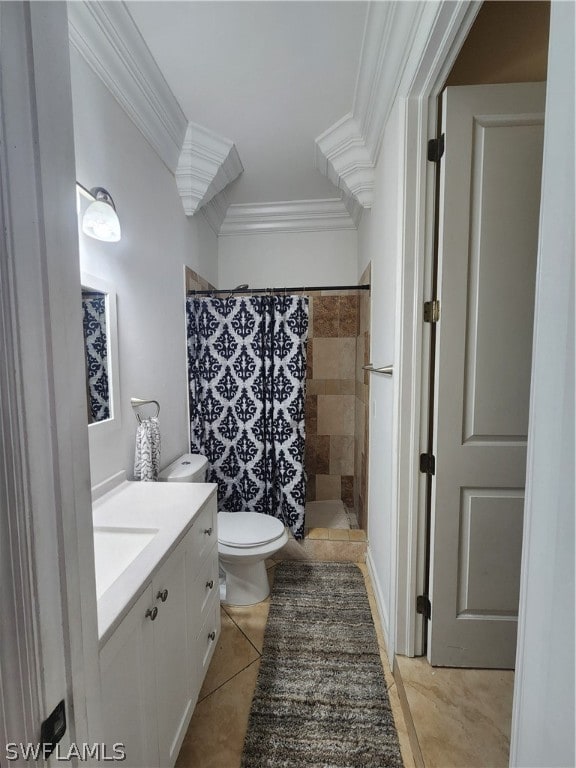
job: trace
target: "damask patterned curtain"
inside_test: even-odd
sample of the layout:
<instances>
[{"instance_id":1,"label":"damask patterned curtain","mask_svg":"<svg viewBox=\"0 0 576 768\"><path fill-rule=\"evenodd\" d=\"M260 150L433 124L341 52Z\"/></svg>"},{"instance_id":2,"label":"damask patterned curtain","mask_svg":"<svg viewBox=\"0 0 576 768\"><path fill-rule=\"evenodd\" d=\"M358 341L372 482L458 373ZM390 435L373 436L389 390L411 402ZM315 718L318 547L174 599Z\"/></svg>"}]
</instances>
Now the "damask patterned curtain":
<instances>
[{"instance_id":1,"label":"damask patterned curtain","mask_svg":"<svg viewBox=\"0 0 576 768\"><path fill-rule=\"evenodd\" d=\"M254 296L219 299L212 297L192 297L187 300L188 344L191 431L191 450L207 456L209 462L208 481L218 483L218 509L229 511L253 511L275 516L291 529L297 540L304 536L305 474L304 470L306 343L308 324L308 298L294 296Z\"/></svg>"},{"instance_id":2,"label":"damask patterned curtain","mask_svg":"<svg viewBox=\"0 0 576 768\"><path fill-rule=\"evenodd\" d=\"M91 422L103 421L110 418L109 384L108 380L107 363L106 306L106 296L101 293L82 291L83 326L85 346L89 416Z\"/></svg>"}]
</instances>

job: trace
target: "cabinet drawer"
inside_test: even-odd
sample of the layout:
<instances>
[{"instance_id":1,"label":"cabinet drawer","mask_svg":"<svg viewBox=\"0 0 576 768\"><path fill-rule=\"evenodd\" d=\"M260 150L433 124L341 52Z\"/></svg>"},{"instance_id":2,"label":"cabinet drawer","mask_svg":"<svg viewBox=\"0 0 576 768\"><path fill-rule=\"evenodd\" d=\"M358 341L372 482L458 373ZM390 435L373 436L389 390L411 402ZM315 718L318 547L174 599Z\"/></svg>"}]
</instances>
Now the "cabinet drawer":
<instances>
[{"instance_id":1,"label":"cabinet drawer","mask_svg":"<svg viewBox=\"0 0 576 768\"><path fill-rule=\"evenodd\" d=\"M218 599L211 603L211 607L206 621L199 633L197 639L198 680L201 687L209 665L217 645L220 633L220 605Z\"/></svg>"},{"instance_id":2,"label":"cabinet drawer","mask_svg":"<svg viewBox=\"0 0 576 768\"><path fill-rule=\"evenodd\" d=\"M216 498L212 497L208 502L195 521L190 532L189 551L192 565L196 571L199 568L204 557L211 548L217 541L217 509Z\"/></svg>"},{"instance_id":3,"label":"cabinet drawer","mask_svg":"<svg viewBox=\"0 0 576 768\"><path fill-rule=\"evenodd\" d=\"M199 570L190 586L191 596L190 611L190 615L194 622L197 631L202 626L206 620L209 612L212 606L211 602L215 595L219 598L219 578L217 548L216 545L202 562Z\"/></svg>"}]
</instances>

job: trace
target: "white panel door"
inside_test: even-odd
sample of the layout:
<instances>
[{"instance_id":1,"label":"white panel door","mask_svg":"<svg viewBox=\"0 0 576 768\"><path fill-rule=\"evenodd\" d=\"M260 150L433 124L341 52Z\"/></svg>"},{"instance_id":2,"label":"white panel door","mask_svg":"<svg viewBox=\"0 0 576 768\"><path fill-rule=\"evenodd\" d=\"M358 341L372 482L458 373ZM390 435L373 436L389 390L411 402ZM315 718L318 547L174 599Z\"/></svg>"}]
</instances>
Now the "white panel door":
<instances>
[{"instance_id":1,"label":"white panel door","mask_svg":"<svg viewBox=\"0 0 576 768\"><path fill-rule=\"evenodd\" d=\"M443 97L443 128L446 150L441 164L439 250L439 296L441 305L436 358L435 435L436 474L433 486L432 517L429 658L433 665L450 666L512 668L515 659L529 402L535 275L539 215L545 91L542 83L447 88Z\"/></svg>"}]
</instances>

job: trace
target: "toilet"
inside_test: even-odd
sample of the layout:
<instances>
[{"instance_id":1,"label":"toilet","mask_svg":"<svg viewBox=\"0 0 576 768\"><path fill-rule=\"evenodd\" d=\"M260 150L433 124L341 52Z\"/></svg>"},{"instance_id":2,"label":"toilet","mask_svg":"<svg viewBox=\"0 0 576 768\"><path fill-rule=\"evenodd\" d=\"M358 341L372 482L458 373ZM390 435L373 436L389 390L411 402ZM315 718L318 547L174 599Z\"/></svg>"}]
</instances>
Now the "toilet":
<instances>
[{"instance_id":1,"label":"toilet","mask_svg":"<svg viewBox=\"0 0 576 768\"><path fill-rule=\"evenodd\" d=\"M246 512L231 513L223 511L218 513L218 540L219 562L226 575L226 603L233 605L251 605L262 601L268 597L270 589L265 564L266 559L271 557L287 543L289 537L282 522L276 518L262 513Z\"/></svg>"},{"instance_id":2,"label":"toilet","mask_svg":"<svg viewBox=\"0 0 576 768\"><path fill-rule=\"evenodd\" d=\"M288 534L282 522L276 518L262 513L246 512L218 512L218 542L219 564L225 575L226 581L226 596L223 602L232 605L251 605L263 601L268 597L270 589L267 576L265 562L284 546L288 540ZM172 482L205 482L208 463L207 458L199 454L185 454L164 469L159 476L159 481Z\"/></svg>"}]
</instances>

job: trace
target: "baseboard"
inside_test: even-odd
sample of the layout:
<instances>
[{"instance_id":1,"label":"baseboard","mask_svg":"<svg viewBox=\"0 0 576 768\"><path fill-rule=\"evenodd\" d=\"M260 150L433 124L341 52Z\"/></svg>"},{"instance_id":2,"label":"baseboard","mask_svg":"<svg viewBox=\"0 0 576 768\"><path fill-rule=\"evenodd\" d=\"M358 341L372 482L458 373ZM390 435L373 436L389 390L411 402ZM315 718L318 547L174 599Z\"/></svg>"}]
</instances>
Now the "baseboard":
<instances>
[{"instance_id":1,"label":"baseboard","mask_svg":"<svg viewBox=\"0 0 576 768\"><path fill-rule=\"evenodd\" d=\"M389 615L384 600L381 588L376 576L376 572L370 547L368 547L366 558L366 562L371 580L377 605L384 637L387 655L390 660L394 657L390 652L389 621Z\"/></svg>"},{"instance_id":2,"label":"baseboard","mask_svg":"<svg viewBox=\"0 0 576 768\"><path fill-rule=\"evenodd\" d=\"M409 738L410 746L416 768L425 768L419 743L400 671L395 657L390 654L388 613L385 609L382 592L376 578L374 564L370 548L368 549L366 561L375 596L385 641L386 649L396 686Z\"/></svg>"}]
</instances>

